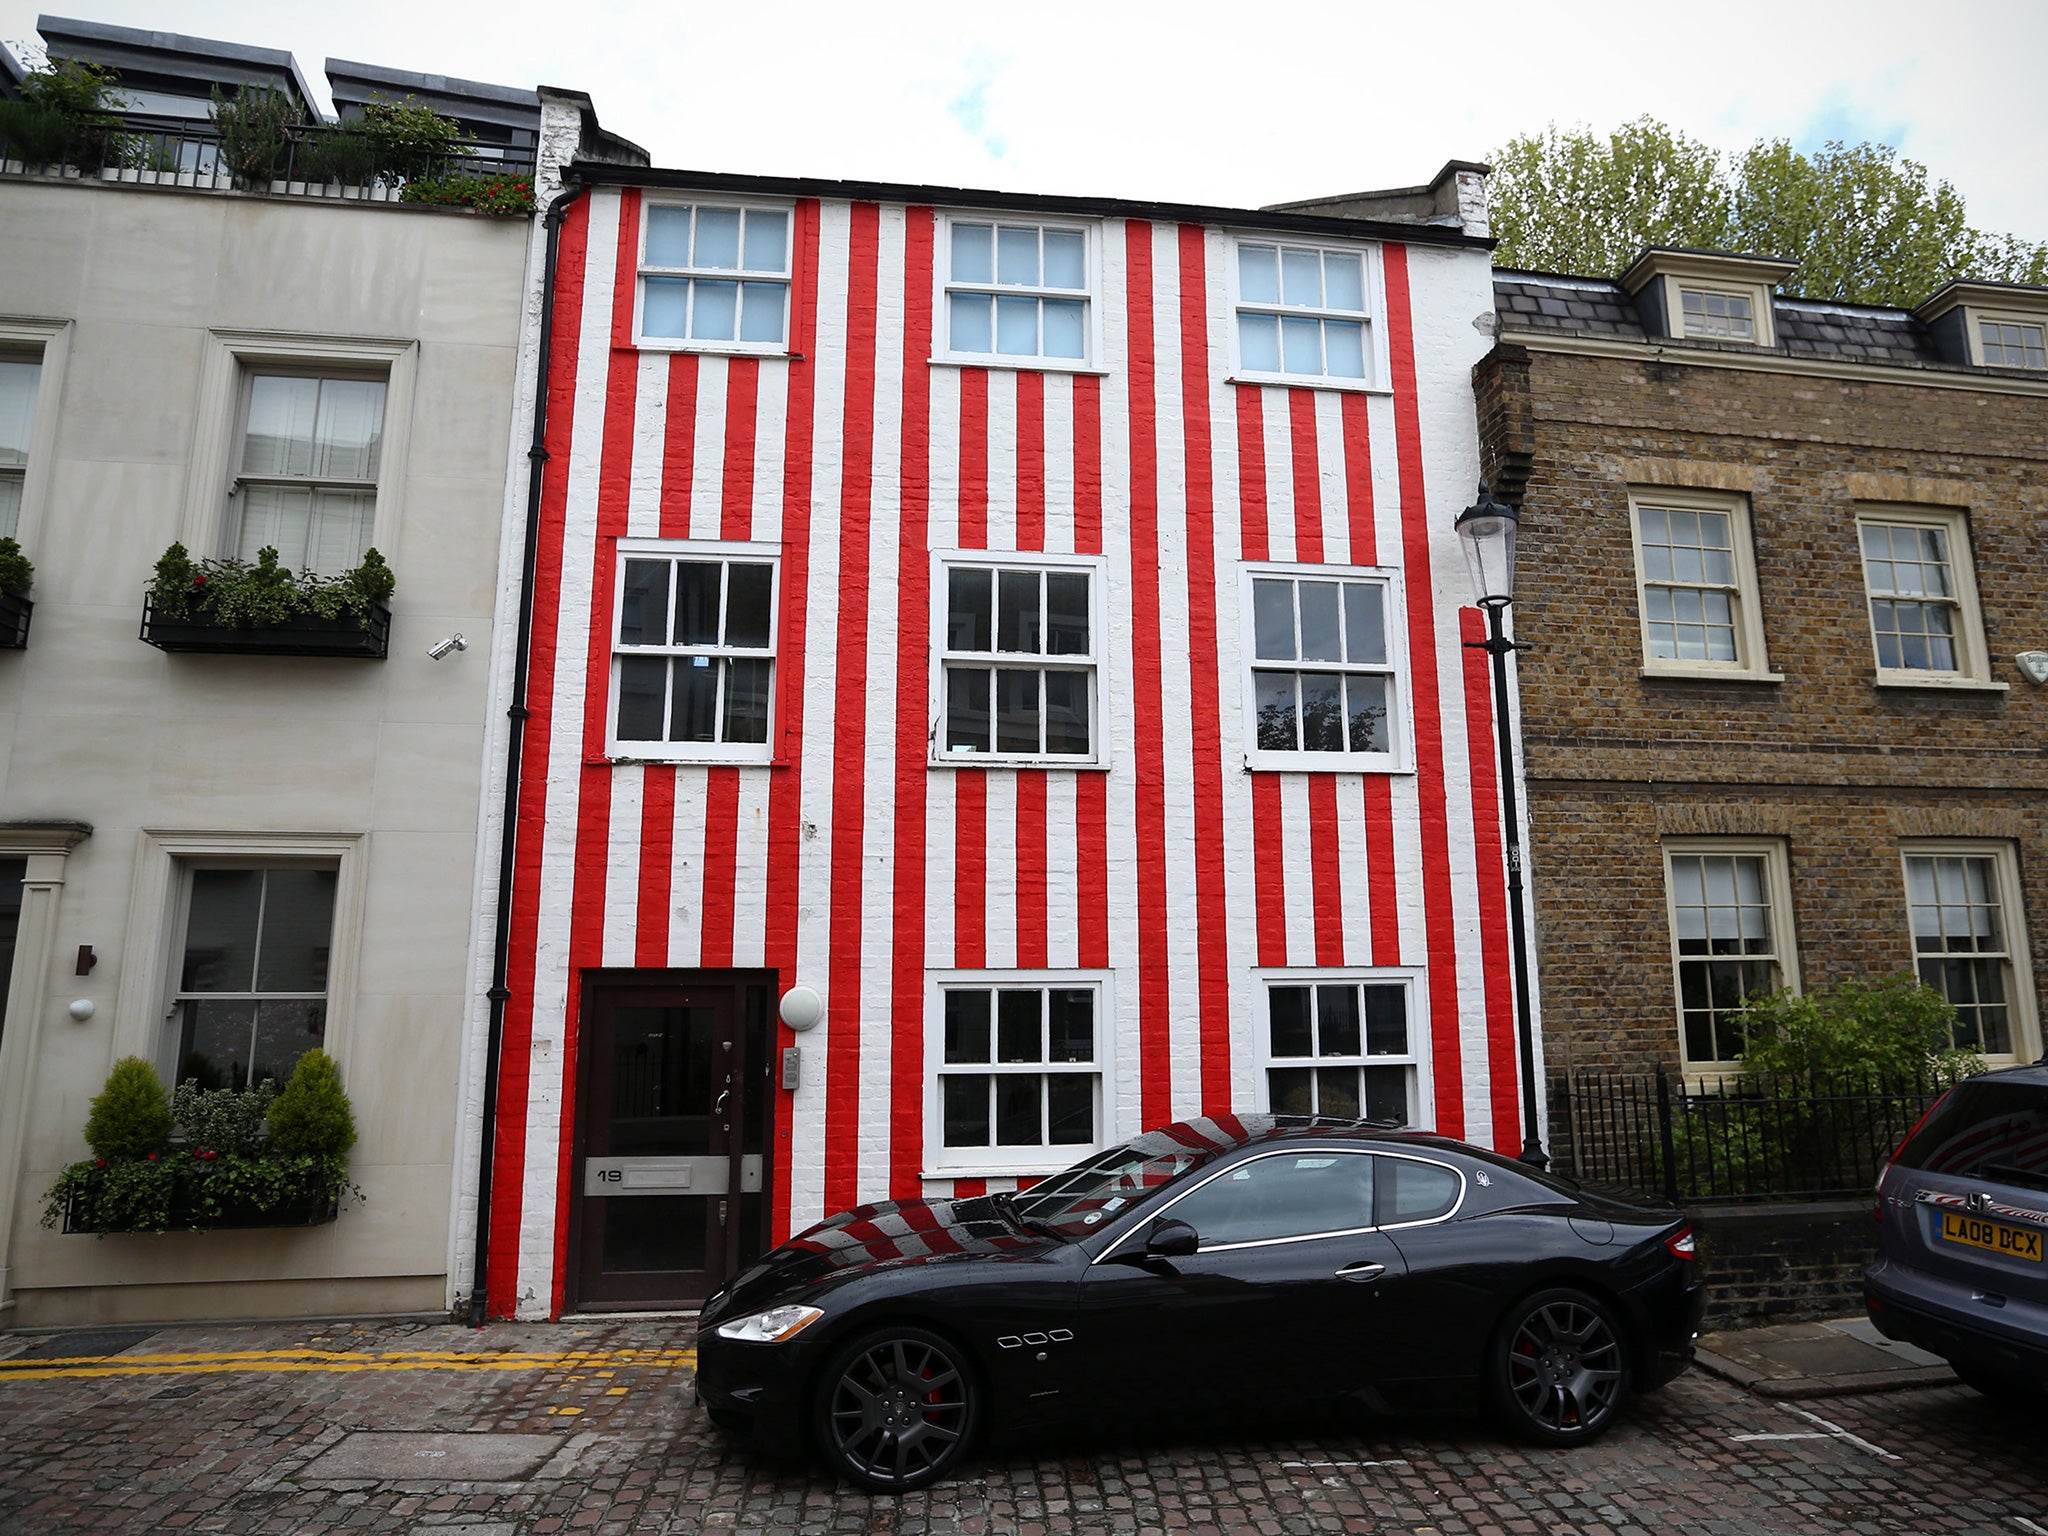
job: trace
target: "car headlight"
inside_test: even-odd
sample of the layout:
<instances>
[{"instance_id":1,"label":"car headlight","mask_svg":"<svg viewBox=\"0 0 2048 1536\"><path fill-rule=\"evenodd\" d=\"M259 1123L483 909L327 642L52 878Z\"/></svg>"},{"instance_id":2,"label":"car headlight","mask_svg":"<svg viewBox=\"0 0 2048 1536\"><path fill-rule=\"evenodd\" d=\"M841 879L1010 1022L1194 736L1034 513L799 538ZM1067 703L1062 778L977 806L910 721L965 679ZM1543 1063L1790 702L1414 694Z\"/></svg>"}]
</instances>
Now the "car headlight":
<instances>
[{"instance_id":1,"label":"car headlight","mask_svg":"<svg viewBox=\"0 0 2048 1536\"><path fill-rule=\"evenodd\" d=\"M803 1305L783 1305L719 1325L716 1331L721 1338L750 1343L778 1343L786 1341L822 1317L824 1313L819 1308Z\"/></svg>"}]
</instances>

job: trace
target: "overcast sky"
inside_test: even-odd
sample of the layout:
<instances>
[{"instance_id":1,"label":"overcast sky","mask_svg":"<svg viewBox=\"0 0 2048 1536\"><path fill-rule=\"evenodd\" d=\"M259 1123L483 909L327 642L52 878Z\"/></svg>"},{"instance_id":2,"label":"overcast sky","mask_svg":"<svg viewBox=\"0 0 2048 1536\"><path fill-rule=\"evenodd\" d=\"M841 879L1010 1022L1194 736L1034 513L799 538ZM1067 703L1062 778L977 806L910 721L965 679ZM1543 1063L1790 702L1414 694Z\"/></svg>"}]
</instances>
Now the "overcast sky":
<instances>
[{"instance_id":1,"label":"overcast sky","mask_svg":"<svg viewBox=\"0 0 2048 1536\"><path fill-rule=\"evenodd\" d=\"M2048 239L2047 0L1720 0L1710 7L1435 0L1128 3L953 4L598 0L453 6L434 0L83 0L53 14L291 49L319 92L327 56L514 85L549 84L588 91L605 126L643 144L660 166L1111 195L1239 206L1426 181L1447 158L1480 159L1511 134L1556 122L1608 129L1646 112L1727 151L1768 135L1811 149L1832 138L1887 142L1958 186L1979 228ZM0 39L34 44L36 6L0 0Z\"/></svg>"}]
</instances>

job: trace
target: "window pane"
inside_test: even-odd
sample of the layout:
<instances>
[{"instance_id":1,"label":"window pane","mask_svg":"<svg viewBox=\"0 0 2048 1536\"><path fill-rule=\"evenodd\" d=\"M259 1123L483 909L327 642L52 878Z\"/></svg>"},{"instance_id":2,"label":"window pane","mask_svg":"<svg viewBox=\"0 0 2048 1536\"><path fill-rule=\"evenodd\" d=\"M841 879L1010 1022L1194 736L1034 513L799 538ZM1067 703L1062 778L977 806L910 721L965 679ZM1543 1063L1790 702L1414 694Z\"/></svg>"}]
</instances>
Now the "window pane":
<instances>
[{"instance_id":1,"label":"window pane","mask_svg":"<svg viewBox=\"0 0 2048 1536\"><path fill-rule=\"evenodd\" d=\"M1034 1146L1043 1143L1043 1078L1034 1074L1009 1074L996 1077L996 1144L1007 1146Z\"/></svg>"},{"instance_id":2,"label":"window pane","mask_svg":"<svg viewBox=\"0 0 2048 1536\"><path fill-rule=\"evenodd\" d=\"M1090 649L1089 577L1085 574L1050 572L1045 575L1047 614L1046 652L1055 655L1087 655Z\"/></svg>"},{"instance_id":3,"label":"window pane","mask_svg":"<svg viewBox=\"0 0 2048 1536\"><path fill-rule=\"evenodd\" d=\"M1053 754L1086 756L1091 750L1091 731L1088 675L1082 673L1049 671L1044 674L1045 700L1046 752Z\"/></svg>"},{"instance_id":4,"label":"window pane","mask_svg":"<svg viewBox=\"0 0 2048 1536\"><path fill-rule=\"evenodd\" d=\"M1037 227L998 226L997 235L997 282L1004 284L1035 287L1040 285L1039 247L1039 231Z\"/></svg>"},{"instance_id":5,"label":"window pane","mask_svg":"<svg viewBox=\"0 0 2048 1536\"><path fill-rule=\"evenodd\" d=\"M1093 992L1088 989L1055 988L1048 994L1050 1060L1056 1062L1089 1062L1094 1059Z\"/></svg>"},{"instance_id":6,"label":"window pane","mask_svg":"<svg viewBox=\"0 0 2048 1536\"><path fill-rule=\"evenodd\" d=\"M689 245L691 209L684 207L654 205L648 207L646 214L646 264L653 266L685 267L689 265Z\"/></svg>"},{"instance_id":7,"label":"window pane","mask_svg":"<svg viewBox=\"0 0 2048 1536\"><path fill-rule=\"evenodd\" d=\"M696 218L696 234L693 265L697 267L729 270L738 267L741 214L738 209L716 208L698 208Z\"/></svg>"},{"instance_id":8,"label":"window pane","mask_svg":"<svg viewBox=\"0 0 2048 1536\"><path fill-rule=\"evenodd\" d=\"M767 648L771 631L772 567L766 564L734 563L727 568L725 643L728 647Z\"/></svg>"},{"instance_id":9,"label":"window pane","mask_svg":"<svg viewBox=\"0 0 2048 1536\"><path fill-rule=\"evenodd\" d=\"M1247 302L1273 304L1279 301L1277 252L1274 247L1258 245L1239 245L1239 263L1240 297Z\"/></svg>"},{"instance_id":10,"label":"window pane","mask_svg":"<svg viewBox=\"0 0 2048 1536\"><path fill-rule=\"evenodd\" d=\"M378 476L385 385L380 381L320 380L311 473L318 478L371 480Z\"/></svg>"},{"instance_id":11,"label":"window pane","mask_svg":"<svg viewBox=\"0 0 2048 1536\"><path fill-rule=\"evenodd\" d=\"M736 340L738 284L732 281L699 279L695 281L694 308L691 337L701 340Z\"/></svg>"},{"instance_id":12,"label":"window pane","mask_svg":"<svg viewBox=\"0 0 2048 1536\"><path fill-rule=\"evenodd\" d=\"M1287 316L1282 319L1283 372L1313 376L1322 374L1320 343L1321 324L1315 319Z\"/></svg>"},{"instance_id":13,"label":"window pane","mask_svg":"<svg viewBox=\"0 0 2048 1536\"><path fill-rule=\"evenodd\" d=\"M315 489L309 501L304 550L298 564L325 575L338 575L355 567L368 547L374 523L375 493L323 487Z\"/></svg>"},{"instance_id":14,"label":"window pane","mask_svg":"<svg viewBox=\"0 0 2048 1536\"><path fill-rule=\"evenodd\" d=\"M1311 1115L1314 1111L1312 1070L1305 1068L1271 1069L1268 1074L1269 1104L1272 1113L1282 1115Z\"/></svg>"},{"instance_id":15,"label":"window pane","mask_svg":"<svg viewBox=\"0 0 2048 1536\"><path fill-rule=\"evenodd\" d=\"M621 741L658 741L663 739L664 706L669 666L665 658L627 656L620 660L620 689L617 724L617 735Z\"/></svg>"},{"instance_id":16,"label":"window pane","mask_svg":"<svg viewBox=\"0 0 2048 1536\"><path fill-rule=\"evenodd\" d=\"M1366 377L1363 326L1355 322L1328 320L1323 322L1323 333L1327 359L1327 373L1332 377L1362 379Z\"/></svg>"},{"instance_id":17,"label":"window pane","mask_svg":"<svg viewBox=\"0 0 2048 1536\"><path fill-rule=\"evenodd\" d=\"M1407 1055L1408 1047L1404 989L1398 986L1368 985L1362 988L1365 1015L1366 1053L1370 1055Z\"/></svg>"},{"instance_id":18,"label":"window pane","mask_svg":"<svg viewBox=\"0 0 2048 1536\"><path fill-rule=\"evenodd\" d=\"M325 999L266 999L258 1005L250 1076L253 1081L272 1080L282 1087L304 1052L324 1045Z\"/></svg>"},{"instance_id":19,"label":"window pane","mask_svg":"<svg viewBox=\"0 0 2048 1536\"><path fill-rule=\"evenodd\" d=\"M990 1078L985 1075L950 1075L942 1078L942 1115L944 1144L950 1147L984 1147L990 1144Z\"/></svg>"},{"instance_id":20,"label":"window pane","mask_svg":"<svg viewBox=\"0 0 2048 1536\"><path fill-rule=\"evenodd\" d=\"M200 869L192 872L186 938L179 990L191 992L246 992L254 989L256 941L264 871L253 869Z\"/></svg>"},{"instance_id":21,"label":"window pane","mask_svg":"<svg viewBox=\"0 0 2048 1536\"><path fill-rule=\"evenodd\" d=\"M1084 356L1084 326L1085 306L1078 300L1048 299L1041 302L1044 332L1043 355L1052 358L1081 360Z\"/></svg>"},{"instance_id":22,"label":"window pane","mask_svg":"<svg viewBox=\"0 0 2048 1536\"><path fill-rule=\"evenodd\" d=\"M641 281L643 290L641 330L644 337L661 339L680 339L688 336L687 317L690 283L689 279L648 276Z\"/></svg>"},{"instance_id":23,"label":"window pane","mask_svg":"<svg viewBox=\"0 0 2048 1536\"><path fill-rule=\"evenodd\" d=\"M1348 705L1348 748L1354 752L1387 752L1391 750L1391 738L1388 721L1387 682L1386 678L1352 675L1345 680Z\"/></svg>"},{"instance_id":24,"label":"window pane","mask_svg":"<svg viewBox=\"0 0 2048 1536\"><path fill-rule=\"evenodd\" d=\"M709 646L718 644L721 565L717 562L697 561L675 562L675 606L673 643L677 645Z\"/></svg>"},{"instance_id":25,"label":"window pane","mask_svg":"<svg viewBox=\"0 0 2048 1536\"><path fill-rule=\"evenodd\" d=\"M1053 1145L1087 1145L1096 1139L1093 1110L1096 1080L1092 1074L1069 1073L1052 1075L1046 1079L1048 1123L1048 1142Z\"/></svg>"},{"instance_id":26,"label":"window pane","mask_svg":"<svg viewBox=\"0 0 2048 1536\"><path fill-rule=\"evenodd\" d=\"M1363 290L1361 258L1355 254L1328 252L1323 255L1323 267L1326 290L1325 304L1328 308L1361 311L1365 308Z\"/></svg>"},{"instance_id":27,"label":"window pane","mask_svg":"<svg viewBox=\"0 0 2048 1536\"><path fill-rule=\"evenodd\" d=\"M694 656L675 658L672 670L672 700L669 740L710 742L716 739L718 671L710 657Z\"/></svg>"},{"instance_id":28,"label":"window pane","mask_svg":"<svg viewBox=\"0 0 2048 1536\"><path fill-rule=\"evenodd\" d=\"M944 993L944 1059L947 1064L970 1064L987 1063L990 1059L990 1034L991 994L985 990L949 990Z\"/></svg>"},{"instance_id":29,"label":"window pane","mask_svg":"<svg viewBox=\"0 0 2048 1536\"><path fill-rule=\"evenodd\" d=\"M754 209L746 212L744 234L744 266L751 271L774 272L787 271L787 234L789 215L785 212Z\"/></svg>"},{"instance_id":30,"label":"window pane","mask_svg":"<svg viewBox=\"0 0 2048 1536\"><path fill-rule=\"evenodd\" d=\"M1079 290L1086 288L1085 253L1085 235L1075 231L1046 230L1043 237L1044 265L1043 284L1047 287Z\"/></svg>"},{"instance_id":31,"label":"window pane","mask_svg":"<svg viewBox=\"0 0 2048 1536\"><path fill-rule=\"evenodd\" d=\"M983 569L953 569L948 572L948 602L949 618L947 648L956 651L988 652L992 649L993 618L993 572Z\"/></svg>"},{"instance_id":32,"label":"window pane","mask_svg":"<svg viewBox=\"0 0 2048 1536\"><path fill-rule=\"evenodd\" d=\"M954 223L952 227L951 277L954 282L987 283L992 281L994 275L992 251L993 230L991 225Z\"/></svg>"},{"instance_id":33,"label":"window pane","mask_svg":"<svg viewBox=\"0 0 2048 1536\"><path fill-rule=\"evenodd\" d=\"M21 471L0 469L0 537L16 537L19 530L20 507L24 478Z\"/></svg>"},{"instance_id":34,"label":"window pane","mask_svg":"<svg viewBox=\"0 0 2048 1536\"><path fill-rule=\"evenodd\" d=\"M629 560L625 564L621 601L618 641L620 645L661 645L667 643L670 562Z\"/></svg>"},{"instance_id":35,"label":"window pane","mask_svg":"<svg viewBox=\"0 0 2048 1536\"><path fill-rule=\"evenodd\" d=\"M1360 1054L1360 1024L1357 988L1351 984L1319 986L1316 990L1318 1021L1318 1056L1354 1056Z\"/></svg>"},{"instance_id":36,"label":"window pane","mask_svg":"<svg viewBox=\"0 0 2048 1536\"><path fill-rule=\"evenodd\" d=\"M1314 1054L1311 1019L1311 991L1307 987L1277 986L1269 989L1269 1010L1271 1054L1276 1058L1305 1058Z\"/></svg>"},{"instance_id":37,"label":"window pane","mask_svg":"<svg viewBox=\"0 0 2048 1536\"><path fill-rule=\"evenodd\" d=\"M275 869L265 872L263 910L255 989L264 992L325 992L337 874L332 869Z\"/></svg>"},{"instance_id":38,"label":"window pane","mask_svg":"<svg viewBox=\"0 0 2048 1536\"><path fill-rule=\"evenodd\" d=\"M1342 752L1345 746L1346 728L1342 698L1341 678L1336 674L1304 673L1299 675L1302 704L1303 750L1315 752Z\"/></svg>"},{"instance_id":39,"label":"window pane","mask_svg":"<svg viewBox=\"0 0 2048 1536\"><path fill-rule=\"evenodd\" d=\"M1004 1063L1036 1063L1044 1060L1043 1037L1043 993L1036 990L1005 990L997 992L997 1061Z\"/></svg>"},{"instance_id":40,"label":"window pane","mask_svg":"<svg viewBox=\"0 0 2048 1536\"><path fill-rule=\"evenodd\" d=\"M1358 1118L1361 1112L1360 1093L1360 1069L1348 1067L1320 1068L1316 1070L1317 1115L1350 1119Z\"/></svg>"},{"instance_id":41,"label":"window pane","mask_svg":"<svg viewBox=\"0 0 2048 1536\"><path fill-rule=\"evenodd\" d=\"M1283 247L1281 254L1282 300L1290 306L1320 307L1322 303L1321 258L1317 251Z\"/></svg>"},{"instance_id":42,"label":"window pane","mask_svg":"<svg viewBox=\"0 0 2048 1536\"><path fill-rule=\"evenodd\" d=\"M257 484L245 486L240 494L241 505L238 531L232 552L236 558L253 561L264 547L277 548L281 564L290 570L304 566L312 517L313 493L311 487Z\"/></svg>"},{"instance_id":43,"label":"window pane","mask_svg":"<svg viewBox=\"0 0 2048 1536\"><path fill-rule=\"evenodd\" d=\"M1301 659L1316 661L1341 661L1343 655L1340 631L1340 588L1337 583L1305 580L1299 583Z\"/></svg>"},{"instance_id":44,"label":"window pane","mask_svg":"<svg viewBox=\"0 0 2048 1536\"><path fill-rule=\"evenodd\" d=\"M1292 751L1300 749L1296 720L1295 675L1291 673L1259 672L1254 674L1257 744L1261 751Z\"/></svg>"},{"instance_id":45,"label":"window pane","mask_svg":"<svg viewBox=\"0 0 2048 1536\"><path fill-rule=\"evenodd\" d=\"M1039 684L1041 675L1037 670L1004 668L997 671L997 752L1036 755L1041 749Z\"/></svg>"},{"instance_id":46,"label":"window pane","mask_svg":"<svg viewBox=\"0 0 2048 1536\"><path fill-rule=\"evenodd\" d=\"M1431 1220L1448 1212L1457 1201L1462 1183L1454 1171L1436 1164L1389 1158L1380 1160L1380 1173L1382 1180L1382 1211L1389 1222Z\"/></svg>"},{"instance_id":47,"label":"window pane","mask_svg":"<svg viewBox=\"0 0 2048 1536\"><path fill-rule=\"evenodd\" d=\"M1036 654L1043 650L1040 634L1040 607L1041 579L1039 571L1005 571L998 573L997 633L995 649L1000 652Z\"/></svg>"},{"instance_id":48,"label":"window pane","mask_svg":"<svg viewBox=\"0 0 2048 1536\"><path fill-rule=\"evenodd\" d=\"M243 1088L249 1085L257 1002L250 1000L189 999L184 1004L177 1070L177 1080L196 1079L202 1088Z\"/></svg>"},{"instance_id":49,"label":"window pane","mask_svg":"<svg viewBox=\"0 0 2048 1536\"><path fill-rule=\"evenodd\" d=\"M996 299L997 354L1009 356L1039 356L1038 325L1039 301L1034 298L1005 295Z\"/></svg>"},{"instance_id":50,"label":"window pane","mask_svg":"<svg viewBox=\"0 0 2048 1536\"><path fill-rule=\"evenodd\" d=\"M780 283L749 282L744 284L739 339L750 342L779 343L784 339L784 303L786 288Z\"/></svg>"},{"instance_id":51,"label":"window pane","mask_svg":"<svg viewBox=\"0 0 2048 1536\"><path fill-rule=\"evenodd\" d=\"M1364 1088L1363 1118L1402 1124L1408 1124L1412 1116L1408 1089L1409 1069L1402 1067L1374 1067L1363 1070Z\"/></svg>"},{"instance_id":52,"label":"window pane","mask_svg":"<svg viewBox=\"0 0 2048 1536\"><path fill-rule=\"evenodd\" d=\"M1262 372L1279 372L1281 365L1278 319L1271 315L1245 313L1239 315L1239 341L1242 366L1247 370Z\"/></svg>"},{"instance_id":53,"label":"window pane","mask_svg":"<svg viewBox=\"0 0 2048 1536\"><path fill-rule=\"evenodd\" d=\"M1283 580L1255 580L1253 584L1255 639L1255 656L1261 660L1297 660L1294 629L1293 582Z\"/></svg>"},{"instance_id":54,"label":"window pane","mask_svg":"<svg viewBox=\"0 0 2048 1536\"><path fill-rule=\"evenodd\" d=\"M320 380L256 375L251 381L247 430L242 461L243 473L255 475L311 475Z\"/></svg>"},{"instance_id":55,"label":"window pane","mask_svg":"<svg viewBox=\"0 0 2048 1536\"><path fill-rule=\"evenodd\" d=\"M950 317L950 347L957 352L984 354L993 352L992 300L984 294L954 294L949 297Z\"/></svg>"},{"instance_id":56,"label":"window pane","mask_svg":"<svg viewBox=\"0 0 2048 1536\"><path fill-rule=\"evenodd\" d=\"M948 667L947 672L947 723L946 746L948 752L965 750L986 751L990 749L990 700L991 674L987 669Z\"/></svg>"},{"instance_id":57,"label":"window pane","mask_svg":"<svg viewBox=\"0 0 2048 1536\"><path fill-rule=\"evenodd\" d=\"M761 744L766 742L772 686L772 662L764 658L732 658L725 662L727 672L723 740L729 743Z\"/></svg>"}]
</instances>

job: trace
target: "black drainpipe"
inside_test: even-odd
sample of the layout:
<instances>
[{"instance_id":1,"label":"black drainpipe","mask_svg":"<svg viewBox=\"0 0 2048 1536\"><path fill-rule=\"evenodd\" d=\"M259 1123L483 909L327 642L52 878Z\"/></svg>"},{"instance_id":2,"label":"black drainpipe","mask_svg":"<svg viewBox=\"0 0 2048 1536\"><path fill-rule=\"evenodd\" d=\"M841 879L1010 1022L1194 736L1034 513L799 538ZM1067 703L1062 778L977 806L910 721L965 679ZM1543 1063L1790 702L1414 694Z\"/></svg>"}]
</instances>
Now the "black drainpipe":
<instances>
[{"instance_id":1,"label":"black drainpipe","mask_svg":"<svg viewBox=\"0 0 2048 1536\"><path fill-rule=\"evenodd\" d=\"M478 1328L485 1320L497 1104L505 1006L512 994L507 985L517 812L529 672L540 509L545 465L549 457L545 445L555 290L561 228L571 203L587 189L571 178L544 215L547 234L531 443L528 451L529 477L514 675L508 716L512 724L508 733L493 966L479 1158L479 1177L475 1245L467 1321Z\"/></svg>"}]
</instances>

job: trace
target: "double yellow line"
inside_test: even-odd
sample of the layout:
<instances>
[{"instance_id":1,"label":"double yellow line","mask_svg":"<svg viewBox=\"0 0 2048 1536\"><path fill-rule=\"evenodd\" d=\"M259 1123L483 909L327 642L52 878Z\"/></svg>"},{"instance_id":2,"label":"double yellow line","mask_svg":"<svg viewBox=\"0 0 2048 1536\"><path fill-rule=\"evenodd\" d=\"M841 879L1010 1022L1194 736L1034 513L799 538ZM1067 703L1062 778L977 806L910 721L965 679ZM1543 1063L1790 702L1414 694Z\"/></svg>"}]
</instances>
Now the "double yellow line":
<instances>
[{"instance_id":1,"label":"double yellow line","mask_svg":"<svg viewBox=\"0 0 2048 1536\"><path fill-rule=\"evenodd\" d=\"M480 1371L615 1371L622 1368L694 1367L695 1349L629 1349L598 1351L395 1351L374 1353L309 1349L288 1349L0 1360L0 1381L148 1375L189 1375L245 1372Z\"/></svg>"}]
</instances>

